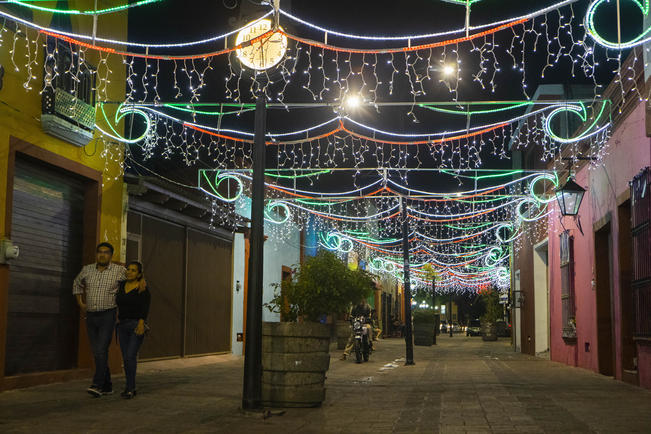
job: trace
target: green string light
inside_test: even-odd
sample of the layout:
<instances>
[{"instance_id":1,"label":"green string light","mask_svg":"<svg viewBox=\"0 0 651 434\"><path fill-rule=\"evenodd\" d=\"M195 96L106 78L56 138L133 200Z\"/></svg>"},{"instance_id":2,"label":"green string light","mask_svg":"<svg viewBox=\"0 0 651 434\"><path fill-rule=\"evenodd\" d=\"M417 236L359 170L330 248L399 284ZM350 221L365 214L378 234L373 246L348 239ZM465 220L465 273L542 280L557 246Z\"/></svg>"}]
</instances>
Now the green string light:
<instances>
[{"instance_id":1,"label":"green string light","mask_svg":"<svg viewBox=\"0 0 651 434\"><path fill-rule=\"evenodd\" d=\"M265 173L265 176L274 177L272 178L292 179L296 179L305 178L313 176L317 176L323 174L327 174L333 172L330 170L321 170L319 171L297 175L283 175L279 174Z\"/></svg>"},{"instance_id":2,"label":"green string light","mask_svg":"<svg viewBox=\"0 0 651 434\"><path fill-rule=\"evenodd\" d=\"M164 1L162 0L141 0L131 4L127 4L96 10L84 10L84 11L72 9L67 9L65 10L40 6L28 3L23 0L7 0L8 3L14 4L32 9L56 14L79 15L99 15L117 12L127 9Z\"/></svg>"},{"instance_id":3,"label":"green string light","mask_svg":"<svg viewBox=\"0 0 651 434\"><path fill-rule=\"evenodd\" d=\"M487 179L494 178L503 177L507 177L522 173L524 170L514 170L501 173L492 174L488 175L479 175L475 176L467 175L461 175L454 172L443 169L441 169L441 173L444 173L452 176L470 179L477 180Z\"/></svg>"},{"instance_id":4,"label":"green string light","mask_svg":"<svg viewBox=\"0 0 651 434\"><path fill-rule=\"evenodd\" d=\"M457 115L465 115L469 116L474 115L495 113L510 110L518 108L535 104L537 102L531 101L529 102L522 102L514 104L504 107L494 109L476 110L471 111L469 110L456 110L446 109L438 107L431 105L423 104L419 104L419 107L429 109L434 111L439 112Z\"/></svg>"},{"instance_id":5,"label":"green string light","mask_svg":"<svg viewBox=\"0 0 651 434\"><path fill-rule=\"evenodd\" d=\"M180 104L163 104L163 106L171 109L183 112L202 115L215 116L238 114L246 112L254 111L256 108L249 108L233 111L222 112L218 111L212 111L198 110L192 109L190 105L186 104L178 105Z\"/></svg>"}]
</instances>

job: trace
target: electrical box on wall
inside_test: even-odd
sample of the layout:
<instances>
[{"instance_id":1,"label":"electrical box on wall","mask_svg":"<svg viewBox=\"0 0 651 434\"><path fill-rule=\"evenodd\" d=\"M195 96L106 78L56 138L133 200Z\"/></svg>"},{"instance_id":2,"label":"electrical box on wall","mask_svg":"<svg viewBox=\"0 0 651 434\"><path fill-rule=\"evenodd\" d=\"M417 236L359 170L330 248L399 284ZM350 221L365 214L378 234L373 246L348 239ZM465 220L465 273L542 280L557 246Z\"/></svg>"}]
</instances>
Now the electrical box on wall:
<instances>
[{"instance_id":1,"label":"electrical box on wall","mask_svg":"<svg viewBox=\"0 0 651 434\"><path fill-rule=\"evenodd\" d=\"M13 244L11 240L7 239L2 239L0 242L0 264L7 264L11 260L18 258L19 254L19 248Z\"/></svg>"}]
</instances>

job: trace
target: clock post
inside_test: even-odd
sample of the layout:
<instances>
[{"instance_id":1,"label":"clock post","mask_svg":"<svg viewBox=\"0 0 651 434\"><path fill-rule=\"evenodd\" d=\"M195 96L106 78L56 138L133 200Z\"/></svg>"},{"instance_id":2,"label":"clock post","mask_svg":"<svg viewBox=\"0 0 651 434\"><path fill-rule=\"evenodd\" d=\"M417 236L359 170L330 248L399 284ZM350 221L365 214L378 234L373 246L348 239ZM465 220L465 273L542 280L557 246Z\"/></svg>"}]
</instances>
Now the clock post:
<instances>
[{"instance_id":1,"label":"clock post","mask_svg":"<svg viewBox=\"0 0 651 434\"><path fill-rule=\"evenodd\" d=\"M262 323L264 228L264 176L266 156L266 103L264 91L257 89L254 128L252 191L250 249L248 269L248 291L246 311L246 332L242 408L246 410L254 410L262 408ZM236 44L242 47L235 51L242 65L252 69L254 74L273 67L283 59L287 46L287 37L278 31L278 0L274 0L274 6L276 14L274 21L263 19L251 23L237 35ZM258 40L255 39L266 34L270 35ZM254 40L249 46L244 43Z\"/></svg>"},{"instance_id":2,"label":"clock post","mask_svg":"<svg viewBox=\"0 0 651 434\"><path fill-rule=\"evenodd\" d=\"M252 192L250 250L248 272L248 287L244 371L242 408L249 410L262 408L262 326L263 272L264 238L264 183L265 157L266 110L265 95L259 94L256 101L253 159Z\"/></svg>"}]
</instances>

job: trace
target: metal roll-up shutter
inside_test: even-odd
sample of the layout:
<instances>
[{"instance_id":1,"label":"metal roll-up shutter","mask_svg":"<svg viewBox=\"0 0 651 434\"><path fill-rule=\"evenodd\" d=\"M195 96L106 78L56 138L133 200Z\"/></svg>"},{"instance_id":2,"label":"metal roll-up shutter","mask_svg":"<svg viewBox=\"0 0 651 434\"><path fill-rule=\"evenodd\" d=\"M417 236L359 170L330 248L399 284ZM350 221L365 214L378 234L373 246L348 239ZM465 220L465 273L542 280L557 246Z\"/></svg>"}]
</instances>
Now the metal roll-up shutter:
<instances>
[{"instance_id":1,"label":"metal roll-up shutter","mask_svg":"<svg viewBox=\"0 0 651 434\"><path fill-rule=\"evenodd\" d=\"M20 249L20 257L11 263L10 269L5 370L7 376L26 373L68 369L76 366L78 343L78 315L72 292L72 282L82 265L84 190L83 181L62 171L26 159L16 158L13 197L11 239Z\"/></svg>"},{"instance_id":2,"label":"metal roll-up shutter","mask_svg":"<svg viewBox=\"0 0 651 434\"><path fill-rule=\"evenodd\" d=\"M140 352L141 358L179 357L182 353L183 340L184 264L185 229L181 226L176 225L154 218L143 216L141 231L142 243L141 248L141 259L144 269L144 274L151 293L151 303L148 321L151 327L151 332L145 339Z\"/></svg>"},{"instance_id":3,"label":"metal roll-up shutter","mask_svg":"<svg viewBox=\"0 0 651 434\"><path fill-rule=\"evenodd\" d=\"M230 351L231 335L231 305L232 243L223 240L203 232L188 230L188 239L187 311L185 345L186 355L194 355Z\"/></svg>"}]
</instances>

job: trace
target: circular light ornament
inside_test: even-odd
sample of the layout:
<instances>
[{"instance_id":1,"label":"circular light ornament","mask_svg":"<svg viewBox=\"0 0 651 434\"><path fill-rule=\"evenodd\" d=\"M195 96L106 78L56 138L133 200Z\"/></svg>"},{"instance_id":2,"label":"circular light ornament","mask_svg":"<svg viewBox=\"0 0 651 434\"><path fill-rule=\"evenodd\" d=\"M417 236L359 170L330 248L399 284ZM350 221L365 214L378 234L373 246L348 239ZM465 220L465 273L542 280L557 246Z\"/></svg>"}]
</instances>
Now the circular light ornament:
<instances>
[{"instance_id":1,"label":"circular light ornament","mask_svg":"<svg viewBox=\"0 0 651 434\"><path fill-rule=\"evenodd\" d=\"M541 204L537 201L531 198L526 198L519 202L516 208L517 214L520 220L527 222L532 222L537 220L545 214L546 210L545 204ZM523 207L528 204L531 208L528 210ZM534 210L538 210L537 214Z\"/></svg>"},{"instance_id":2,"label":"circular light ornament","mask_svg":"<svg viewBox=\"0 0 651 434\"><path fill-rule=\"evenodd\" d=\"M512 223L505 223L498 225L495 229L495 236L498 241L503 244L508 243L518 238L521 234L519 225ZM502 237L502 231L504 230L508 231L506 237Z\"/></svg>"},{"instance_id":3,"label":"circular light ornament","mask_svg":"<svg viewBox=\"0 0 651 434\"><path fill-rule=\"evenodd\" d=\"M584 25L589 35L599 44L608 48L623 50L651 41L651 27L648 27L641 32L638 36L628 41L621 41L621 43L613 42L607 40L598 33L595 27L594 16L598 8L603 4L610 3L608 0L595 0L590 3L586 12ZM645 17L650 13L650 4L649 0L631 0L640 10Z\"/></svg>"},{"instance_id":4,"label":"circular light ornament","mask_svg":"<svg viewBox=\"0 0 651 434\"><path fill-rule=\"evenodd\" d=\"M389 273L395 272L397 268L395 263L394 263L390 261L385 261L384 268L385 271Z\"/></svg>"},{"instance_id":5,"label":"circular light ornament","mask_svg":"<svg viewBox=\"0 0 651 434\"><path fill-rule=\"evenodd\" d=\"M487 267L494 267L506 258L508 257L508 253L503 250L502 247L496 247L491 248L488 252L485 257L484 262Z\"/></svg>"},{"instance_id":6,"label":"circular light ornament","mask_svg":"<svg viewBox=\"0 0 651 434\"><path fill-rule=\"evenodd\" d=\"M573 103L556 105L550 107L555 107L546 117L543 126L544 133L554 141L565 144L577 142L598 134L609 127L610 123L608 122L598 128L597 125L605 111L605 108L608 101L602 101L599 113L595 116L593 121L588 127L584 129L584 132L575 137L562 137L553 132L552 126L552 122L555 117L564 112L570 112L579 117L584 124L588 120L586 106L581 101L577 104Z\"/></svg>"},{"instance_id":7,"label":"circular light ornament","mask_svg":"<svg viewBox=\"0 0 651 434\"><path fill-rule=\"evenodd\" d=\"M232 173L225 172L227 173L217 173L214 179L213 185L211 186L214 193L213 196L217 197L221 200L225 202L235 202L242 194L244 189L242 181L238 176ZM225 181L234 181L236 184L236 191L232 197L227 197L220 194L219 190L220 184ZM205 172L203 172L205 177Z\"/></svg>"},{"instance_id":8,"label":"circular light ornament","mask_svg":"<svg viewBox=\"0 0 651 434\"><path fill-rule=\"evenodd\" d=\"M545 198L540 196L535 192L535 188L537 183L544 180L549 181L555 186L553 187L558 187L558 178L556 173L547 173L536 176L532 179L529 185L529 189L531 197L537 201L542 204L553 202L555 200L555 196L551 195L550 197Z\"/></svg>"},{"instance_id":9,"label":"circular light ornament","mask_svg":"<svg viewBox=\"0 0 651 434\"><path fill-rule=\"evenodd\" d=\"M268 69L278 64L284 58L287 48L287 37L278 31L258 40L247 46L236 50L236 54L241 63L249 68L259 71ZM272 20L268 19L263 19L251 23L238 33L236 40L236 46L255 39L273 30Z\"/></svg>"},{"instance_id":10,"label":"circular light ornament","mask_svg":"<svg viewBox=\"0 0 651 434\"><path fill-rule=\"evenodd\" d=\"M152 129L152 120L147 112L130 104L125 106L124 102L120 104L115 114L115 120L113 124L107 115L103 103L99 103L99 110L102 113L103 117L113 134L103 130L96 124L95 126L104 134L118 141L129 144L135 144L145 139ZM141 135L134 138L127 138L119 133L113 125L117 126L124 117L131 114L132 115L138 115L142 117L145 123L145 127L144 131Z\"/></svg>"},{"instance_id":11,"label":"circular light ornament","mask_svg":"<svg viewBox=\"0 0 651 434\"><path fill-rule=\"evenodd\" d=\"M289 207L285 202L279 201L274 201L276 202L271 202L265 207L264 212L265 219L270 222L276 224L282 224L288 221L291 215ZM284 214L279 213L280 210L284 211Z\"/></svg>"}]
</instances>

